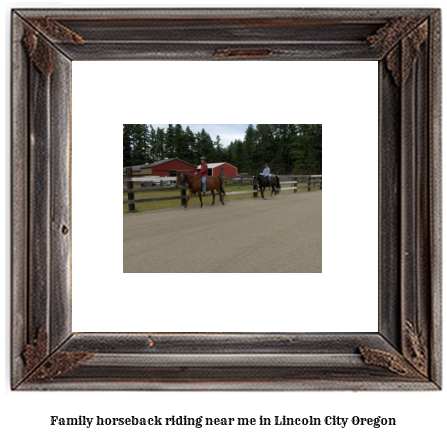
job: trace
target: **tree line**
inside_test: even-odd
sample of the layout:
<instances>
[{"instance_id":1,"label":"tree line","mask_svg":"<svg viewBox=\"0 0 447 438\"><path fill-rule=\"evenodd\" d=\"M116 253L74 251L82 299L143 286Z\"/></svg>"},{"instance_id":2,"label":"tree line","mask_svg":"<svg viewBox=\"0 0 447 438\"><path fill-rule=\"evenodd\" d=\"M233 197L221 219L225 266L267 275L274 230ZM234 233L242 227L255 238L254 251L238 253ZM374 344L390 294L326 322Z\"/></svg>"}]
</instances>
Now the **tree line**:
<instances>
[{"instance_id":1,"label":"tree line","mask_svg":"<svg viewBox=\"0 0 447 438\"><path fill-rule=\"evenodd\" d=\"M146 164L161 160L165 158L178 158L193 164L199 164L201 156L206 156L208 162L227 162L237 167L239 173L250 173L254 171L262 171L265 163L269 163L272 172L280 174L287 174L294 173L303 174L322 173L322 124L266 124L248 125L243 139L238 139L231 142L228 147L224 147L218 135L214 141L204 128L199 132L193 133L189 127L184 128L179 124L170 124L167 129L160 128L154 129L152 125L142 124L125 124L123 128L123 167Z\"/></svg>"}]
</instances>

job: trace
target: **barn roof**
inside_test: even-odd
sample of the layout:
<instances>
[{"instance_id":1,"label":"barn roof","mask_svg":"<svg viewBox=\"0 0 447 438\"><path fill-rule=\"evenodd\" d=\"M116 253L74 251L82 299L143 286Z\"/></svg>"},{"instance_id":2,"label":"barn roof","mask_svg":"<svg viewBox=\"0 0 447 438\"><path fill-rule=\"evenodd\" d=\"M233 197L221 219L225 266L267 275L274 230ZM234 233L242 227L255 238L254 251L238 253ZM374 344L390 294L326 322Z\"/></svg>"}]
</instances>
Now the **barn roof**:
<instances>
[{"instance_id":1,"label":"barn roof","mask_svg":"<svg viewBox=\"0 0 447 438\"><path fill-rule=\"evenodd\" d=\"M137 166L128 166L123 168L123 171L126 172L126 169L129 167L131 167L134 172L142 170L140 169L147 166L145 165L139 165Z\"/></svg>"},{"instance_id":2,"label":"barn roof","mask_svg":"<svg viewBox=\"0 0 447 438\"><path fill-rule=\"evenodd\" d=\"M235 166L230 164L230 163L225 162L221 162L219 163L207 163L208 168L214 169L213 168L223 165L224 164L225 164L229 165L233 167L237 167ZM199 165L198 167L200 170L201 166L201 165Z\"/></svg>"},{"instance_id":3,"label":"barn roof","mask_svg":"<svg viewBox=\"0 0 447 438\"><path fill-rule=\"evenodd\" d=\"M167 158L147 165L141 166L144 168L149 168L158 166L174 160L180 161L189 165L194 166L194 165L183 160L178 158L170 158L172 159Z\"/></svg>"},{"instance_id":4,"label":"barn roof","mask_svg":"<svg viewBox=\"0 0 447 438\"><path fill-rule=\"evenodd\" d=\"M144 166L144 168L149 168L153 167L166 163L170 161L177 160L179 160L180 159L176 158L172 158L172 159L167 158L167 159L160 160L158 161ZM183 161L184 160L180 160L181 161Z\"/></svg>"},{"instance_id":5,"label":"barn roof","mask_svg":"<svg viewBox=\"0 0 447 438\"><path fill-rule=\"evenodd\" d=\"M191 166L195 166L194 165L183 160L178 158L165 158L167 159L160 160L156 162L150 164L146 164L134 166L131 166L133 171L140 171L141 169L145 169L155 167L159 165L164 164L171 161L176 160L180 161L187 164ZM124 167L123 169L124 173L126 171L126 167Z\"/></svg>"}]
</instances>

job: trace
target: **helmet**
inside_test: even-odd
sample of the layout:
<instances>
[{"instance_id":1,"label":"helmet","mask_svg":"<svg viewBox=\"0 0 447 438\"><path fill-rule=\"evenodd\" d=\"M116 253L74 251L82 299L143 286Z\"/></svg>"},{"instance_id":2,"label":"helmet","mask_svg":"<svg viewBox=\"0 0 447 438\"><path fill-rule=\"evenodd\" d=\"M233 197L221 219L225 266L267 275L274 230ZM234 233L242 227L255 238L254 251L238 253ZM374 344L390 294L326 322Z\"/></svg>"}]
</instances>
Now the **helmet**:
<instances>
[{"instance_id":1,"label":"helmet","mask_svg":"<svg viewBox=\"0 0 447 438\"><path fill-rule=\"evenodd\" d=\"M205 160L206 162L206 157L202 156L201 158L200 156L200 160Z\"/></svg>"}]
</instances>

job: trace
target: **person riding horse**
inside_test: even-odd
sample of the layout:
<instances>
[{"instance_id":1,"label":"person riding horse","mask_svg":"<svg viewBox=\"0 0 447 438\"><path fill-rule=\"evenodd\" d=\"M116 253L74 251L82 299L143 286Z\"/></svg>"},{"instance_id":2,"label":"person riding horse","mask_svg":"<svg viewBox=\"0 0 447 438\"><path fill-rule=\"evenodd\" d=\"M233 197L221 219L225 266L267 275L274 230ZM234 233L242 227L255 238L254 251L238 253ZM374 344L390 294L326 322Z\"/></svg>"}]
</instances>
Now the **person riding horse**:
<instances>
[{"instance_id":1,"label":"person riding horse","mask_svg":"<svg viewBox=\"0 0 447 438\"><path fill-rule=\"evenodd\" d=\"M201 167L198 173L195 173L202 178L203 197L206 193L206 181L208 174L208 167L206 163L206 157L202 157L200 158L201 162Z\"/></svg>"},{"instance_id":2,"label":"person riding horse","mask_svg":"<svg viewBox=\"0 0 447 438\"><path fill-rule=\"evenodd\" d=\"M270 187L271 191L271 197L274 192L276 197L276 187L280 190L280 184L279 177L276 175L271 178L272 176L270 172L269 164L267 162L263 171L261 174L253 175L253 180L256 180L260 189L262 198L264 199L264 187Z\"/></svg>"},{"instance_id":3,"label":"person riding horse","mask_svg":"<svg viewBox=\"0 0 447 438\"><path fill-rule=\"evenodd\" d=\"M270 176L270 170L268 162L267 164L266 162L265 167L262 173L263 176L268 178L269 183L271 179Z\"/></svg>"},{"instance_id":4,"label":"person riding horse","mask_svg":"<svg viewBox=\"0 0 447 438\"><path fill-rule=\"evenodd\" d=\"M201 157L202 164L201 169L196 172L192 175L185 172L178 172L177 175L176 186L184 189L186 185L189 189L189 193L184 204L186 210L190 198L195 194L198 194L201 206L203 208L202 191L204 196L207 189L212 192L212 205L214 205L215 199L215 190L219 195L220 200L223 206L224 205L223 196L225 196L225 192L222 179L218 176L212 176L206 177L203 175L207 175L207 166L205 162L205 157Z\"/></svg>"}]
</instances>

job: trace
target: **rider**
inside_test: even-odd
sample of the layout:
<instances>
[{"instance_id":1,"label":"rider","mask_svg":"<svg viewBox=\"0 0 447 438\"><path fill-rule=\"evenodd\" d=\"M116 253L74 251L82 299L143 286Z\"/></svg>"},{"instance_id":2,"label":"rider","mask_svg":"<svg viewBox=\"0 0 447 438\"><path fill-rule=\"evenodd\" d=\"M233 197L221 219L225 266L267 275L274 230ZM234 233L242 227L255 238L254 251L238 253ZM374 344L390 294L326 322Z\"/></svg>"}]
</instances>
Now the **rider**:
<instances>
[{"instance_id":1,"label":"rider","mask_svg":"<svg viewBox=\"0 0 447 438\"><path fill-rule=\"evenodd\" d=\"M268 162L267 164L266 162L265 167L262 173L263 176L268 178L269 184L270 182L270 170Z\"/></svg>"},{"instance_id":2,"label":"rider","mask_svg":"<svg viewBox=\"0 0 447 438\"><path fill-rule=\"evenodd\" d=\"M198 176L202 177L202 184L203 192L203 196L205 196L206 190L206 181L208 174L208 167L206 163L206 157L202 157L200 158L201 162L201 168L198 173Z\"/></svg>"}]
</instances>

